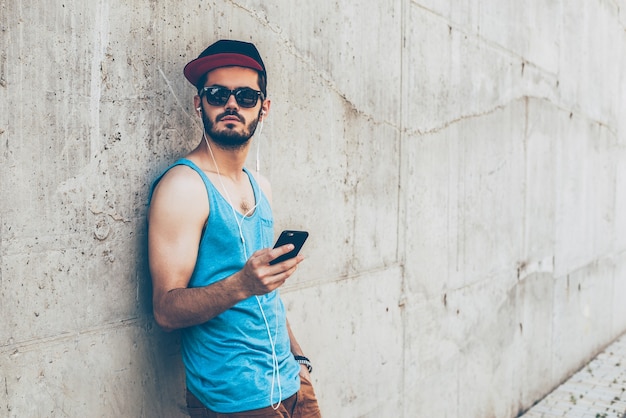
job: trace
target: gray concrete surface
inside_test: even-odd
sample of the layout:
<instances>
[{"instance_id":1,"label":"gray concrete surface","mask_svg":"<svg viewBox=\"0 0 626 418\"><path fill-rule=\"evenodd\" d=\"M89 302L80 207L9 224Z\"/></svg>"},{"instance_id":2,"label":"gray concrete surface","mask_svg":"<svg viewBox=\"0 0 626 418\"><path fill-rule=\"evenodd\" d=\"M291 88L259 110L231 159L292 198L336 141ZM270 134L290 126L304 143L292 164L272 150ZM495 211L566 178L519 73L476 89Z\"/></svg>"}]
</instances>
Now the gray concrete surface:
<instances>
[{"instance_id":1,"label":"gray concrete surface","mask_svg":"<svg viewBox=\"0 0 626 418\"><path fill-rule=\"evenodd\" d=\"M146 203L149 185L163 168L197 144L199 131L192 104L193 90L182 77L182 67L212 41L225 37L255 41L267 62L272 110L259 139L262 171L272 181L276 229L297 228L311 232L303 253L308 259L282 290L293 328L315 367L313 378L325 417L376 417L504 418L517 416L585 364L626 329L626 117L626 4L621 0L466 0L393 0L358 2L268 2L259 0L65 1L0 0L0 405L0 417L184 417L183 378L177 333L165 334L155 326L151 313L151 286L146 264Z\"/></svg>"},{"instance_id":2,"label":"gray concrete surface","mask_svg":"<svg viewBox=\"0 0 626 418\"><path fill-rule=\"evenodd\" d=\"M547 418L556 417L579 418L623 418L626 414L626 352L626 334L609 346L583 368L520 417L527 418Z\"/></svg>"}]
</instances>

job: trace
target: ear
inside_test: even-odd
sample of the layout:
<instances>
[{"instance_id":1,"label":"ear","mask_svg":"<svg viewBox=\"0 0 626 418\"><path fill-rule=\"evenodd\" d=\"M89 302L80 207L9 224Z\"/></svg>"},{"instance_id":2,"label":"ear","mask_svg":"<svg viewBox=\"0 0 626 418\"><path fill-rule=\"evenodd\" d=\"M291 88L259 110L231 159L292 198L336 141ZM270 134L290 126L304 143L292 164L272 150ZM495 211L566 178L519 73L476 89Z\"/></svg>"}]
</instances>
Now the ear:
<instances>
[{"instance_id":1,"label":"ear","mask_svg":"<svg viewBox=\"0 0 626 418\"><path fill-rule=\"evenodd\" d=\"M199 115L200 117L201 113L199 109L201 108L201 100L200 96L196 95L193 100L194 104L194 108L195 108L198 115Z\"/></svg>"},{"instance_id":2,"label":"ear","mask_svg":"<svg viewBox=\"0 0 626 418\"><path fill-rule=\"evenodd\" d=\"M271 100L269 99L265 99L267 100L264 100L261 107L260 116L259 120L262 121L266 119L264 118L267 118L271 105Z\"/></svg>"}]
</instances>

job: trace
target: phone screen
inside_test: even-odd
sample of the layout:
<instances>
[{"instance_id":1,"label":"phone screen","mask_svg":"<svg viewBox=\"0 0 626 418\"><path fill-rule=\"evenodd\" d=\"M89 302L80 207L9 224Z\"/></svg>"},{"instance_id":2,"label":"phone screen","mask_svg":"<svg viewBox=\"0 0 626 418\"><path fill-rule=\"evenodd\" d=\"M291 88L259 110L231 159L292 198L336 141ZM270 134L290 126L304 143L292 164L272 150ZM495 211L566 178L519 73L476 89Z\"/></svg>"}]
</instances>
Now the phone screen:
<instances>
[{"instance_id":1,"label":"phone screen","mask_svg":"<svg viewBox=\"0 0 626 418\"><path fill-rule=\"evenodd\" d=\"M279 237L274 246L276 248L290 243L294 245L294 249L291 251L271 261L269 264L273 265L280 262L294 257L298 254L307 238L309 234L305 231L286 230L282 231Z\"/></svg>"}]
</instances>

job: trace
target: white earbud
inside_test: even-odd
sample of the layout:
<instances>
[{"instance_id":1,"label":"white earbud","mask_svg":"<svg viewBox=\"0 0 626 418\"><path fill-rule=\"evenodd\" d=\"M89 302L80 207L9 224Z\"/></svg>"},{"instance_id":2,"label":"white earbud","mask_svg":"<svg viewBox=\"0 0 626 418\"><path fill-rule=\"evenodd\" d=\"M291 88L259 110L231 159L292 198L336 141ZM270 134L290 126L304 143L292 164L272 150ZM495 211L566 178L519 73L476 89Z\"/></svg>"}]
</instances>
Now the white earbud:
<instances>
[{"instance_id":1,"label":"white earbud","mask_svg":"<svg viewBox=\"0 0 626 418\"><path fill-rule=\"evenodd\" d=\"M201 107L197 107L196 109L199 113L201 111Z\"/></svg>"}]
</instances>

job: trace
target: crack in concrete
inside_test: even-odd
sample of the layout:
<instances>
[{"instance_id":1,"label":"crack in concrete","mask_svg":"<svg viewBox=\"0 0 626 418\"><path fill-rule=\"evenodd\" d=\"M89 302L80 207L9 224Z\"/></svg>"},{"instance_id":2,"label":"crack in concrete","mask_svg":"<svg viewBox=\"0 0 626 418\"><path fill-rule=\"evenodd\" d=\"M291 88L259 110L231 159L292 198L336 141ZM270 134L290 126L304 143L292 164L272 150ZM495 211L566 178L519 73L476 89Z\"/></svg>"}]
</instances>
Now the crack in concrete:
<instances>
[{"instance_id":1,"label":"crack in concrete","mask_svg":"<svg viewBox=\"0 0 626 418\"><path fill-rule=\"evenodd\" d=\"M319 70L313 61L299 50L295 44L290 39L285 37L281 28L271 24L266 16L259 13L240 4L233 0L229 0L232 5L243 10L273 32L280 40L290 54L306 66L309 71L323 81L344 103L351 111L377 126L389 126L398 132L402 129L392 122L375 118L373 115L362 110L351 100L347 96L333 81L331 76L326 72Z\"/></svg>"},{"instance_id":2,"label":"crack in concrete","mask_svg":"<svg viewBox=\"0 0 626 418\"><path fill-rule=\"evenodd\" d=\"M84 336L93 335L118 329L136 326L148 327L151 320L148 316L144 318L138 317L134 317L118 320L120 321L110 322L102 325L71 332L61 332L56 335L38 338L34 338L16 342L10 342L0 346L0 353L15 357L21 353L36 350L41 346L48 346L54 344L59 344L67 341L76 340L80 337Z\"/></svg>"},{"instance_id":3,"label":"crack in concrete","mask_svg":"<svg viewBox=\"0 0 626 418\"><path fill-rule=\"evenodd\" d=\"M174 88L172 86L169 80L160 66L159 65L158 70L166 84L172 96L175 100L178 106L182 112L200 128L201 127L197 119L187 112L186 108L182 103Z\"/></svg>"},{"instance_id":4,"label":"crack in concrete","mask_svg":"<svg viewBox=\"0 0 626 418\"><path fill-rule=\"evenodd\" d=\"M605 122L594 119L586 115L579 114L571 109L560 105L547 97L527 95L512 98L504 103L497 104L490 108L481 111L465 114L446 121L436 126L430 128L424 129L417 128L413 129L406 128L401 130L402 134L410 136L420 136L438 133L457 123L467 120L483 117L504 109L513 103L529 100L534 100L546 102L552 105L556 108L564 112L568 112L572 114L576 114L590 122L596 124L605 129L613 135L617 137L617 131Z\"/></svg>"}]
</instances>

